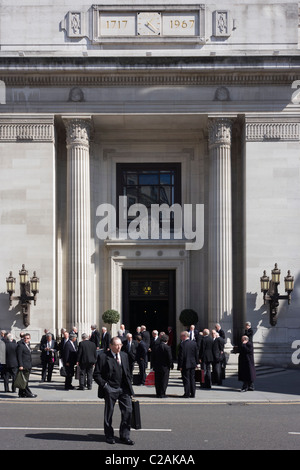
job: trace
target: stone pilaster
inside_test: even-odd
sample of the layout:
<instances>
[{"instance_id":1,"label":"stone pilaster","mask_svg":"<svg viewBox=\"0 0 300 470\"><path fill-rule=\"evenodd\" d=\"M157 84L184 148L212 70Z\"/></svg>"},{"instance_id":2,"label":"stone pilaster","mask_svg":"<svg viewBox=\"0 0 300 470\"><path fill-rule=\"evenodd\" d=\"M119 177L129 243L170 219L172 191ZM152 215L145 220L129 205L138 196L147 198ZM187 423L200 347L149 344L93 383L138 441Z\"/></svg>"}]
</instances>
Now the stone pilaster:
<instances>
[{"instance_id":1,"label":"stone pilaster","mask_svg":"<svg viewBox=\"0 0 300 470\"><path fill-rule=\"evenodd\" d=\"M231 144L232 120L225 118L210 118L208 123L209 137L209 157L210 165L209 170L210 174L209 197L209 324L212 329L216 322L220 323L226 334L227 342L231 344L232 334L232 234L231 193Z\"/></svg>"},{"instance_id":2,"label":"stone pilaster","mask_svg":"<svg viewBox=\"0 0 300 470\"><path fill-rule=\"evenodd\" d=\"M91 241L90 226L90 175L89 144L91 125L91 121L90 117L76 118L63 117L67 134L67 205L68 249L67 271L68 281L68 315L70 326L74 325L79 327L79 333L90 331L91 317L91 275L90 271L91 261L91 252L90 245Z\"/></svg>"}]
</instances>

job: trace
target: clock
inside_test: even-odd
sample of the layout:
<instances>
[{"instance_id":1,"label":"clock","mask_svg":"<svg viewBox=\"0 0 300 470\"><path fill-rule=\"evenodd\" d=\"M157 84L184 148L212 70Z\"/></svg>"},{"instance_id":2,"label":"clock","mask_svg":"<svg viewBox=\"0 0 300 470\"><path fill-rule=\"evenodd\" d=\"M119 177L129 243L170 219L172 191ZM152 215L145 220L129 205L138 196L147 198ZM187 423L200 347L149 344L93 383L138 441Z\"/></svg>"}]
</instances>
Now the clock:
<instances>
[{"instance_id":1,"label":"clock","mask_svg":"<svg viewBox=\"0 0 300 470\"><path fill-rule=\"evenodd\" d=\"M161 14L157 12L140 12L137 16L137 29L138 35L145 36L156 36L161 34Z\"/></svg>"}]
</instances>

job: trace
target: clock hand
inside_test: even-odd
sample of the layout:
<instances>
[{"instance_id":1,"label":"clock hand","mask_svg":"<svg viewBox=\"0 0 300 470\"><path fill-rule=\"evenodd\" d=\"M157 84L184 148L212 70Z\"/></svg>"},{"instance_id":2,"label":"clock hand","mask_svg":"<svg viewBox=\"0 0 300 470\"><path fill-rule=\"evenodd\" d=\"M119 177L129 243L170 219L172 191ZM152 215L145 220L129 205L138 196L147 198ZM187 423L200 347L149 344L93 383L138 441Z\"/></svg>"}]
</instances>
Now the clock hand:
<instances>
[{"instance_id":1,"label":"clock hand","mask_svg":"<svg viewBox=\"0 0 300 470\"><path fill-rule=\"evenodd\" d=\"M147 26L150 26L156 30L158 30L158 28L153 25L149 20L147 23Z\"/></svg>"}]
</instances>

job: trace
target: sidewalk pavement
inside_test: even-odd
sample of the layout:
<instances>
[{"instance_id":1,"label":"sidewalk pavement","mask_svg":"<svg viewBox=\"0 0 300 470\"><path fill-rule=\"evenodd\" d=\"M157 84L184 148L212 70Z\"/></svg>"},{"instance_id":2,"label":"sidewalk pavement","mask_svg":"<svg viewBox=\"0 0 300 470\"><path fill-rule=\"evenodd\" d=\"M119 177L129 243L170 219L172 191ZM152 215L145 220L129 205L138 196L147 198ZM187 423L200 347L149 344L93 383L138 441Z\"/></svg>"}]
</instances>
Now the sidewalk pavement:
<instances>
[{"instance_id":1,"label":"sidewalk pavement","mask_svg":"<svg viewBox=\"0 0 300 470\"><path fill-rule=\"evenodd\" d=\"M257 368L257 375L254 391L240 392L242 383L237 380L236 370L229 372L222 386L212 386L211 390L201 389L197 382L196 398L186 399L182 397L184 392L180 372L176 370L171 371L167 393L167 397L163 399L156 398L154 386L133 386L136 399L144 403L190 403L209 404L230 403L234 404L243 403L281 403L285 404L292 403L300 404L300 369L275 369L267 368L267 370ZM51 382L41 382L41 369L37 367L32 370L29 385L36 398L28 399L18 398L18 393L5 393L3 381L0 382L0 402L15 400L19 401L44 402L99 402L97 395L98 386L94 381L92 390L78 390L78 380L73 379L74 390L64 391L64 378L59 375L59 370L55 368Z\"/></svg>"}]
</instances>

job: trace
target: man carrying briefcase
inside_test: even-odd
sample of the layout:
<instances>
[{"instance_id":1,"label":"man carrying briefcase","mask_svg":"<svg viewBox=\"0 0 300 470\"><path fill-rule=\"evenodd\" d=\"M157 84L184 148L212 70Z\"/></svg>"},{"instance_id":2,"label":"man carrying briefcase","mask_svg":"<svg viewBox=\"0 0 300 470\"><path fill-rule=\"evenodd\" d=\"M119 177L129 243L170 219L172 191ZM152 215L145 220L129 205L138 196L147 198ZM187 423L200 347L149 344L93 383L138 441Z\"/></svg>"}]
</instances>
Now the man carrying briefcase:
<instances>
[{"instance_id":1,"label":"man carrying briefcase","mask_svg":"<svg viewBox=\"0 0 300 470\"><path fill-rule=\"evenodd\" d=\"M93 376L95 381L99 385L98 394L98 398L105 398L104 423L104 430L107 444L115 444L114 431L112 424L112 420L115 403L118 400L121 412L120 439L122 443L129 445L134 445L134 443L130 438L130 434L132 411L132 401L131 397L134 393L131 382L131 375L129 367L128 358L127 354L121 351L122 343L120 337L113 337L110 342L110 350L104 352L98 356Z\"/></svg>"}]
</instances>

